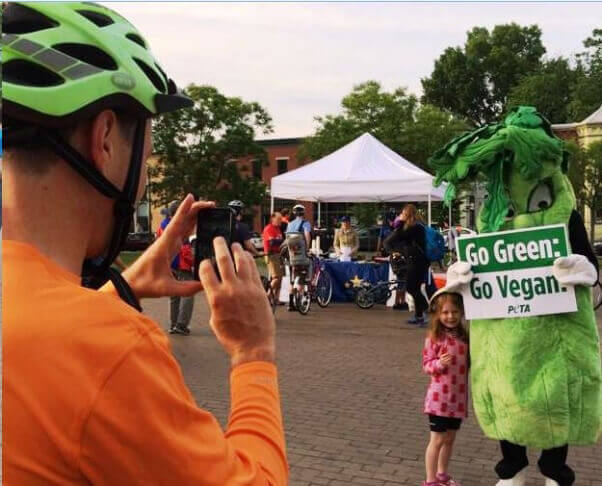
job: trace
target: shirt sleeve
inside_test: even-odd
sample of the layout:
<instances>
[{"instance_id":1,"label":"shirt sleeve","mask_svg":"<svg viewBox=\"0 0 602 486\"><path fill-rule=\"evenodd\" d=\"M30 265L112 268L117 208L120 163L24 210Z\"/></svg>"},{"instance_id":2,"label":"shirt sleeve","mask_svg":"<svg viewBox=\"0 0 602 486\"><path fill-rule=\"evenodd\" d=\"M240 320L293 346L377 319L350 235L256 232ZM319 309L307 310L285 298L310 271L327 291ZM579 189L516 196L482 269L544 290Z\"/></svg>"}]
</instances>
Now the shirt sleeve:
<instances>
[{"instance_id":1,"label":"shirt sleeve","mask_svg":"<svg viewBox=\"0 0 602 486\"><path fill-rule=\"evenodd\" d=\"M424 347L423 351L422 362L423 371L430 375L435 375L443 373L444 368L441 364L437 354L436 348L434 344L430 338L426 338Z\"/></svg>"},{"instance_id":2,"label":"shirt sleeve","mask_svg":"<svg viewBox=\"0 0 602 486\"><path fill-rule=\"evenodd\" d=\"M334 238L333 247L335 250L339 250L340 246L340 233L338 229L335 229L335 234Z\"/></svg>"},{"instance_id":3,"label":"shirt sleeve","mask_svg":"<svg viewBox=\"0 0 602 486\"><path fill-rule=\"evenodd\" d=\"M222 486L226 485L255 486L278 486L288 484L288 470L278 388L276 367L270 363L256 362L241 365L233 369L230 376L231 394L231 412L227 430L223 432L215 417L198 407L185 384L177 363L169 351L165 336L143 337L107 379L95 402L82 431L80 454L80 469L91 483L100 486L121 484L136 485Z\"/></svg>"}]
</instances>

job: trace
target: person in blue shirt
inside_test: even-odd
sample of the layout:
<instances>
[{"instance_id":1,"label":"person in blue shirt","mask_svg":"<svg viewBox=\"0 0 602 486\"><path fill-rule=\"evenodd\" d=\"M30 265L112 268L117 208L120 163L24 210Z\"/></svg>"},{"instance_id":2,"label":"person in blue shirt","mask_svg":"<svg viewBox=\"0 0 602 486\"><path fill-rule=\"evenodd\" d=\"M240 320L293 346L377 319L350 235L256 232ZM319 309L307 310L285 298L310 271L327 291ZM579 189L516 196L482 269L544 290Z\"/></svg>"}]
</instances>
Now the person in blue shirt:
<instances>
[{"instance_id":1,"label":"person in blue shirt","mask_svg":"<svg viewBox=\"0 0 602 486\"><path fill-rule=\"evenodd\" d=\"M310 222L305 219L305 210L304 205L298 204L293 207L292 212L295 217L295 219L289 222L286 229L286 234L293 233L303 233L306 244L306 249L311 248L311 238L312 240L311 226ZM288 311L292 311L296 310L293 297L293 286L291 281L291 285L289 293L289 300Z\"/></svg>"}]
</instances>

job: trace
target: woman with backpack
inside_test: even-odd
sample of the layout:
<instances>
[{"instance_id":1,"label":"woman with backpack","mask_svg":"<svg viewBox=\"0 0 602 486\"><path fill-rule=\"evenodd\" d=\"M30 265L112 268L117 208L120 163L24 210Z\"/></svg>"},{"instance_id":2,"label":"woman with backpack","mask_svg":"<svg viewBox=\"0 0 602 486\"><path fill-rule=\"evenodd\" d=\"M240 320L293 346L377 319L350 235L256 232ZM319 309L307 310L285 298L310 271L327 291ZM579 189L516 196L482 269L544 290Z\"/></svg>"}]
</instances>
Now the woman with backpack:
<instances>
[{"instance_id":1,"label":"woman with backpack","mask_svg":"<svg viewBox=\"0 0 602 486\"><path fill-rule=\"evenodd\" d=\"M413 297L415 305L415 316L407 322L421 326L425 325L424 313L429 305L421 291L421 286L425 281L428 274L429 264L426 253L426 247L425 226L421 223L416 207L412 204L405 205L399 218L400 224L394 232L385 239L384 246L389 253L396 251L401 253L407 260L406 289Z\"/></svg>"}]
</instances>

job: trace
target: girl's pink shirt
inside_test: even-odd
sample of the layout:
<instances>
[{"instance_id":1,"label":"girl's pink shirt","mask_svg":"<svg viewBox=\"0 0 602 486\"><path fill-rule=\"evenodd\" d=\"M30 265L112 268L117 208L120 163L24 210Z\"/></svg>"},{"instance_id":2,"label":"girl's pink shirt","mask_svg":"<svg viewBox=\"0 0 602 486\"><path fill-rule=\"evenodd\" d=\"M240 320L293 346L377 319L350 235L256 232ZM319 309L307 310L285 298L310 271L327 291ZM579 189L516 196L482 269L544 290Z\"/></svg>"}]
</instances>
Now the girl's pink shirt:
<instances>
[{"instance_id":1,"label":"girl's pink shirt","mask_svg":"<svg viewBox=\"0 0 602 486\"><path fill-rule=\"evenodd\" d=\"M468 390L468 344L458 338L449 334L436 342L426 337L422 359L423 371L432 376L427 391L424 404L424 414L455 418L467 418ZM440 357L446 353L451 355L452 359L451 363L446 366L441 365Z\"/></svg>"}]
</instances>

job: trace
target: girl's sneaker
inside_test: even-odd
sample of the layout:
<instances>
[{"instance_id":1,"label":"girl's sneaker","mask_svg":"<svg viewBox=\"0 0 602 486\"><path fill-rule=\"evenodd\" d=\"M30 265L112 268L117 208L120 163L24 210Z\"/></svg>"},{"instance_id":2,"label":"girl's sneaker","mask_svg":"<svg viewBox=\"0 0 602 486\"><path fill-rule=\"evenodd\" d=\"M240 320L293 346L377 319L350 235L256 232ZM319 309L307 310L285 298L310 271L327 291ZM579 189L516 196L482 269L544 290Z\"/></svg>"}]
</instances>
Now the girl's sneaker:
<instances>
[{"instance_id":1,"label":"girl's sneaker","mask_svg":"<svg viewBox=\"0 0 602 486\"><path fill-rule=\"evenodd\" d=\"M442 486L462 486L460 485L462 484L455 480L447 474L437 474L437 479Z\"/></svg>"}]
</instances>

